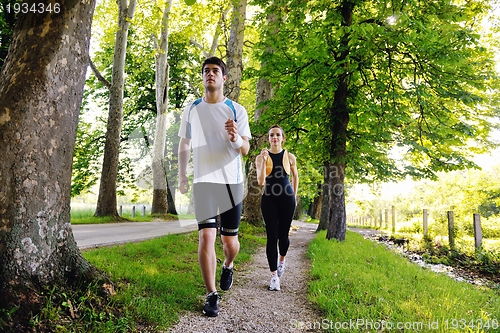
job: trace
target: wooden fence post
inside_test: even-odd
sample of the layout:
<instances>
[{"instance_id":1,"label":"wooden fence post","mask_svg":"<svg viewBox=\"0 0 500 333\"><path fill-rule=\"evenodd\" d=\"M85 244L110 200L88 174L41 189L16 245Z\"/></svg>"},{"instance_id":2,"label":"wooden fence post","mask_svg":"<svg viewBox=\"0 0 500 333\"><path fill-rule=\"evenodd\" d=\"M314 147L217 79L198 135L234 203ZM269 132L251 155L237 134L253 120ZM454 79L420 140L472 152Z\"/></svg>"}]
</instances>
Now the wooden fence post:
<instances>
[{"instance_id":1,"label":"wooden fence post","mask_svg":"<svg viewBox=\"0 0 500 333\"><path fill-rule=\"evenodd\" d=\"M135 218L135 204L132 208L132 218Z\"/></svg>"},{"instance_id":2,"label":"wooden fence post","mask_svg":"<svg viewBox=\"0 0 500 333\"><path fill-rule=\"evenodd\" d=\"M473 214L473 225L474 233L475 245L475 249L478 250L482 247L482 231L480 219L480 214Z\"/></svg>"},{"instance_id":3,"label":"wooden fence post","mask_svg":"<svg viewBox=\"0 0 500 333\"><path fill-rule=\"evenodd\" d=\"M393 206L391 207L392 213L391 211L392 215L392 233L395 233L396 227L396 215L395 206Z\"/></svg>"},{"instance_id":4,"label":"wooden fence post","mask_svg":"<svg viewBox=\"0 0 500 333\"><path fill-rule=\"evenodd\" d=\"M454 220L454 213L453 211L449 211L447 212L448 220L448 225L449 243L450 249L454 249L455 247L455 239Z\"/></svg>"},{"instance_id":5,"label":"wooden fence post","mask_svg":"<svg viewBox=\"0 0 500 333\"><path fill-rule=\"evenodd\" d=\"M385 209L385 228L388 229L389 225L389 210L387 209Z\"/></svg>"},{"instance_id":6,"label":"wooden fence post","mask_svg":"<svg viewBox=\"0 0 500 333\"><path fill-rule=\"evenodd\" d=\"M142 214L143 217L145 217L146 213L146 207L147 206L143 205Z\"/></svg>"},{"instance_id":7,"label":"wooden fence post","mask_svg":"<svg viewBox=\"0 0 500 333\"><path fill-rule=\"evenodd\" d=\"M423 209L423 232L424 238L428 237L428 211L427 209Z\"/></svg>"},{"instance_id":8,"label":"wooden fence post","mask_svg":"<svg viewBox=\"0 0 500 333\"><path fill-rule=\"evenodd\" d=\"M122 205L120 205L119 208L119 216L122 216Z\"/></svg>"}]
</instances>

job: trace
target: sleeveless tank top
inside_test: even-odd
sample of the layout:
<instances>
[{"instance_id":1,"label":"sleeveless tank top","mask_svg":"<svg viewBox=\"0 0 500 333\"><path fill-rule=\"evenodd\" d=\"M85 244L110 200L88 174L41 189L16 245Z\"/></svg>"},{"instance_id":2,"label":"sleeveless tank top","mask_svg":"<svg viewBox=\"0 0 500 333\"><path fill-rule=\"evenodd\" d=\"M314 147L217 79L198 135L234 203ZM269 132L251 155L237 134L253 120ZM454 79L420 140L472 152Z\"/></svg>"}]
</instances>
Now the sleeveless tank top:
<instances>
[{"instance_id":1,"label":"sleeveless tank top","mask_svg":"<svg viewBox=\"0 0 500 333\"><path fill-rule=\"evenodd\" d=\"M281 194L294 196L294 194L289 179L290 169L290 165L287 151L283 150L279 153L275 154L269 152L269 156L266 161L266 175L264 195L277 195Z\"/></svg>"}]
</instances>

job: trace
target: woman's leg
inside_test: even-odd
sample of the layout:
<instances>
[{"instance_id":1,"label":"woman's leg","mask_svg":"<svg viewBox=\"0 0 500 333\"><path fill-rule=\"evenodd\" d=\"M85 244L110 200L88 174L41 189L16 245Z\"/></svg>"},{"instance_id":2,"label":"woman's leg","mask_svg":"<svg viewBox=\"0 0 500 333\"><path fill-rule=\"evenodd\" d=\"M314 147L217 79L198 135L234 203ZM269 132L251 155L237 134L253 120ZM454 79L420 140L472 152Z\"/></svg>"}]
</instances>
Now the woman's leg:
<instances>
[{"instance_id":1,"label":"woman's leg","mask_svg":"<svg viewBox=\"0 0 500 333\"><path fill-rule=\"evenodd\" d=\"M266 253L270 270L271 272L275 272L277 270L278 252L277 245L279 234L278 236L279 219L278 210L271 197L263 196L261 202L261 208L266 228L267 239L266 248Z\"/></svg>"},{"instance_id":2,"label":"woman's leg","mask_svg":"<svg viewBox=\"0 0 500 333\"><path fill-rule=\"evenodd\" d=\"M295 210L295 200L293 196L282 196L278 208L281 214L279 216L278 242L280 261L284 261L286 255L290 244L289 235L289 230L291 226L292 221Z\"/></svg>"}]
</instances>

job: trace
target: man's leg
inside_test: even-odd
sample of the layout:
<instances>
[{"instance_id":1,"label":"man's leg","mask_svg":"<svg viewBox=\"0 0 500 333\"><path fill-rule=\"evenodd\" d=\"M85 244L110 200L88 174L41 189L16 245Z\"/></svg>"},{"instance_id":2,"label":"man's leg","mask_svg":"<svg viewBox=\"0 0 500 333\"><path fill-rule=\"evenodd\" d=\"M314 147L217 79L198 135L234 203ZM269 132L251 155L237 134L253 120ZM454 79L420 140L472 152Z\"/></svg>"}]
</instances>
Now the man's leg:
<instances>
[{"instance_id":1,"label":"man's leg","mask_svg":"<svg viewBox=\"0 0 500 333\"><path fill-rule=\"evenodd\" d=\"M193 187L194 195L194 206L196 218L198 225L199 238L198 251L198 260L207 292L208 293L216 291L215 281L216 267L216 260L215 243L217 232L217 223L215 217L217 214L217 203L212 195L213 191L213 184L209 183L195 183Z\"/></svg>"},{"instance_id":2,"label":"man's leg","mask_svg":"<svg viewBox=\"0 0 500 333\"><path fill-rule=\"evenodd\" d=\"M228 290L231 288L233 281L233 263L240 249L240 245L238 237L238 233L241 216L242 206L242 198L243 188L242 184L238 184L234 185L226 185L227 189L227 194L230 200L228 200L220 206L221 211L221 229L220 227L221 238L223 245L223 250L225 257L221 274L220 286L222 290ZM229 202L231 206L228 207Z\"/></svg>"},{"instance_id":3,"label":"man's leg","mask_svg":"<svg viewBox=\"0 0 500 333\"><path fill-rule=\"evenodd\" d=\"M220 214L221 220L221 238L223 245L223 251L225 256L224 267L232 267L235 259L240 249L240 245L238 237L238 233L240 222L242 209L242 205L241 201L230 209ZM233 190L234 193L238 191Z\"/></svg>"},{"instance_id":4,"label":"man's leg","mask_svg":"<svg viewBox=\"0 0 500 333\"><path fill-rule=\"evenodd\" d=\"M231 236L227 236L221 235L221 239L223 244L223 250L225 257L224 266L229 268L233 266L233 263L236 257L239 252L240 246L238 235Z\"/></svg>"},{"instance_id":5,"label":"man's leg","mask_svg":"<svg viewBox=\"0 0 500 333\"><path fill-rule=\"evenodd\" d=\"M198 259L206 289L208 293L216 291L216 284L215 279L217 262L215 249L216 229L214 228L205 228L199 230L199 238L198 255Z\"/></svg>"}]
</instances>

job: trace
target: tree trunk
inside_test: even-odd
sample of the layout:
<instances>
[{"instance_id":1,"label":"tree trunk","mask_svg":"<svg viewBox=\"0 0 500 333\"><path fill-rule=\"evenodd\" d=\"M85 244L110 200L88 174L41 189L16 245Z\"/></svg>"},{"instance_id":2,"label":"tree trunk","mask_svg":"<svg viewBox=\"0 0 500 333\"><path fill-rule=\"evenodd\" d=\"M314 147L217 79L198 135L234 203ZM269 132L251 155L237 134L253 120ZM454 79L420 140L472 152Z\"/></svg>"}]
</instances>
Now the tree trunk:
<instances>
[{"instance_id":1,"label":"tree trunk","mask_svg":"<svg viewBox=\"0 0 500 333\"><path fill-rule=\"evenodd\" d=\"M347 104L348 94L348 81L349 77L346 60L349 53L348 36L344 35L341 40L341 48L342 52L338 55L336 61L344 63L345 70L339 77L339 83L334 95L333 106L329 111L330 126L332 135L331 139L330 156L330 160L325 171L327 172L325 185L328 193L328 200L324 200L323 209L327 204L329 208L327 239L334 238L341 241L345 240L346 226L345 197L344 185L346 158L347 127L349 122L349 113ZM341 10L343 19L342 26L350 26L352 21L353 3L347 0L342 3Z\"/></svg>"},{"instance_id":2,"label":"tree trunk","mask_svg":"<svg viewBox=\"0 0 500 333\"><path fill-rule=\"evenodd\" d=\"M299 197L298 200L293 217L293 219L298 220L300 220L303 214L304 210L302 203Z\"/></svg>"},{"instance_id":3,"label":"tree trunk","mask_svg":"<svg viewBox=\"0 0 500 333\"><path fill-rule=\"evenodd\" d=\"M324 230L328 230L330 219L330 209L331 203L330 198L331 194L328 190L329 188L328 184L329 180L328 171L326 171L330 169L328 161L324 166L324 182L321 188L321 194L322 200L321 205L320 220L317 231Z\"/></svg>"},{"instance_id":4,"label":"tree trunk","mask_svg":"<svg viewBox=\"0 0 500 333\"><path fill-rule=\"evenodd\" d=\"M319 192L315 198L313 200L309 209L309 215L314 219L319 219L321 215L322 207L322 199L323 197L321 191L321 185L318 185ZM326 229L327 228L323 229L326 230Z\"/></svg>"},{"instance_id":5,"label":"tree trunk","mask_svg":"<svg viewBox=\"0 0 500 333\"><path fill-rule=\"evenodd\" d=\"M159 214L163 214L167 213L168 207L168 189L166 172L165 167L165 153L166 139L169 80L168 47L169 29L168 30L169 16L172 4L172 0L166 2L162 19L161 26L160 40L158 53L156 56L156 97L157 117L153 153L152 171L153 175L153 190L152 213Z\"/></svg>"},{"instance_id":6,"label":"tree trunk","mask_svg":"<svg viewBox=\"0 0 500 333\"><path fill-rule=\"evenodd\" d=\"M334 238L340 241L345 240L346 228L345 198L344 193L344 172L345 166L341 163L335 163L329 165L328 173L330 174L328 184L324 187L328 194L330 205L322 208L326 208L328 216L328 228L326 238L330 239Z\"/></svg>"},{"instance_id":7,"label":"tree trunk","mask_svg":"<svg viewBox=\"0 0 500 333\"><path fill-rule=\"evenodd\" d=\"M225 94L228 98L238 102L240 91L240 84L242 75L243 65L242 58L244 38L245 23L247 0L233 0L233 8L230 33L230 37L228 42L226 54L226 64L228 68L228 77L225 84L224 83Z\"/></svg>"},{"instance_id":8,"label":"tree trunk","mask_svg":"<svg viewBox=\"0 0 500 333\"><path fill-rule=\"evenodd\" d=\"M250 143L250 152L247 159L250 161L250 170L247 177L247 196L245 197L243 205L244 209L245 220L254 225L261 225L263 222L260 206L262 190L262 187L258 185L257 176L255 166L255 159L258 153L251 153L262 146L265 142L267 138L267 133L260 136L254 134L254 138ZM257 123L262 114L268 109L261 106L262 102L270 100L273 94L273 89L269 80L264 77L260 77L257 83L256 100L256 109L254 115L254 121ZM277 20L277 15L270 15L266 18L268 27L275 23ZM263 68L267 65L263 62L260 66ZM268 52L272 53L273 49L269 47ZM270 34L274 32L266 32Z\"/></svg>"},{"instance_id":9,"label":"tree trunk","mask_svg":"<svg viewBox=\"0 0 500 333\"><path fill-rule=\"evenodd\" d=\"M110 93L109 108L103 163L100 180L100 186L95 216L111 216L118 217L117 206L116 184L117 180L119 157L121 129L122 125L123 111L124 71L128 32L129 26L135 10L136 0L131 0L127 6L127 0L118 0L119 12L119 26L116 36Z\"/></svg>"},{"instance_id":10,"label":"tree trunk","mask_svg":"<svg viewBox=\"0 0 500 333\"><path fill-rule=\"evenodd\" d=\"M167 213L169 214L178 215L175 204L175 187L176 187L173 183L170 187L167 179L167 204L168 202Z\"/></svg>"},{"instance_id":11,"label":"tree trunk","mask_svg":"<svg viewBox=\"0 0 500 333\"><path fill-rule=\"evenodd\" d=\"M255 163L252 161L250 164L250 169L247 176L247 194L243 202L244 211L243 213L245 221L253 225L262 225L263 220L261 212L260 205L262 193L262 186L258 185L256 174ZM255 156L251 155L255 160Z\"/></svg>"},{"instance_id":12,"label":"tree trunk","mask_svg":"<svg viewBox=\"0 0 500 333\"><path fill-rule=\"evenodd\" d=\"M256 149L261 147L265 142L267 138L267 132L266 135L257 136L252 140L250 142L250 153L248 154L248 158L250 166L247 178L247 193L243 203L245 221L257 226L262 224L263 220L260 206L263 187L258 184L255 163L255 159L259 151L253 153ZM255 110L254 119L256 123L264 111L265 113L265 108L259 108L259 104L264 101L269 100L272 96L272 88L270 82L264 78L259 78L257 85L257 97L256 99L257 109Z\"/></svg>"},{"instance_id":13,"label":"tree trunk","mask_svg":"<svg viewBox=\"0 0 500 333\"><path fill-rule=\"evenodd\" d=\"M36 310L44 300L40 292L56 286L72 286L75 282L96 277L100 273L83 258L74 239L70 223L70 204L72 160L87 65L91 24L95 1L59 0L61 11L57 13L28 13L20 15L13 35L12 44L0 77L0 150L2 154L0 161L0 296L2 309L18 308L14 316ZM32 312L25 318L17 317L17 325L31 317Z\"/></svg>"}]
</instances>

